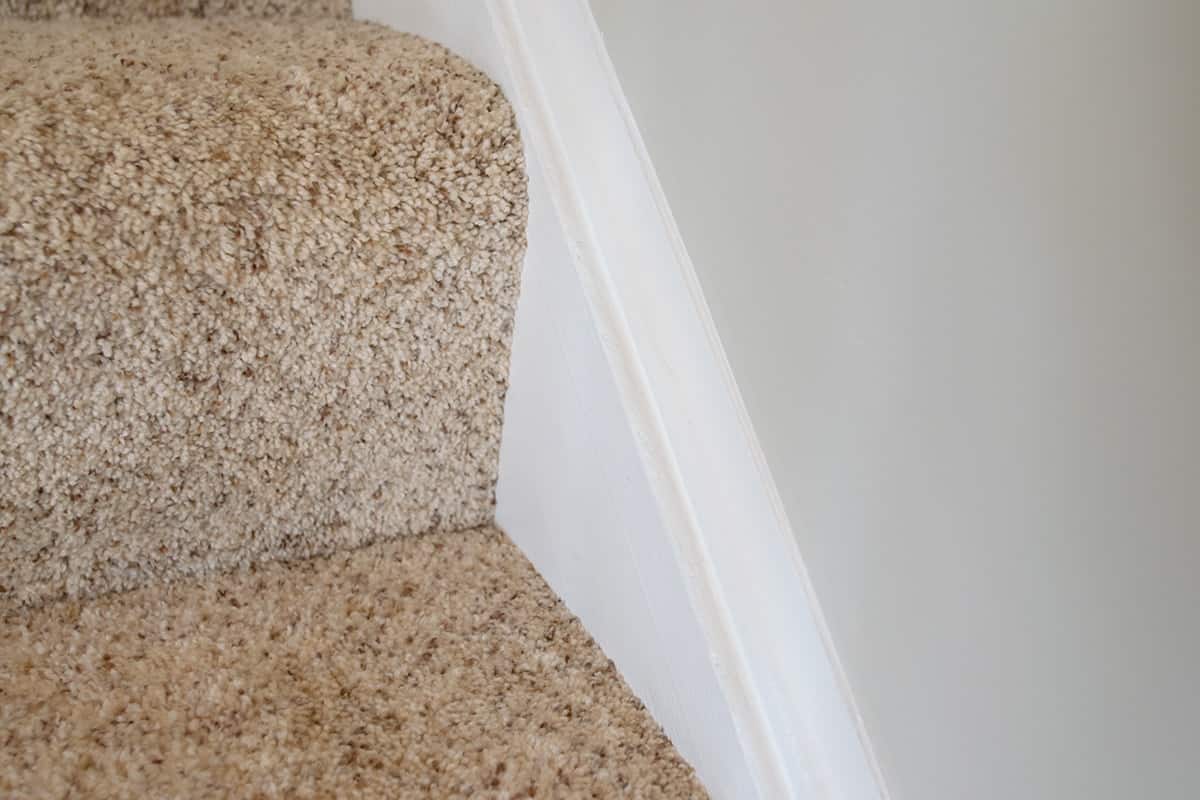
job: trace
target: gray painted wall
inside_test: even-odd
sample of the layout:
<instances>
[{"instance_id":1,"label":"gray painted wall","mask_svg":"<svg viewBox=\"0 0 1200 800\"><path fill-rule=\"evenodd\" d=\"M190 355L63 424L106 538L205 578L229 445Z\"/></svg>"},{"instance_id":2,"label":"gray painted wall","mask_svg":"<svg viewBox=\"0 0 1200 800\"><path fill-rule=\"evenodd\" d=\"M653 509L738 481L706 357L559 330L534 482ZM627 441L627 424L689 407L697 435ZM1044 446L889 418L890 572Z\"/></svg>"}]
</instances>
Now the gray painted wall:
<instances>
[{"instance_id":1,"label":"gray painted wall","mask_svg":"<svg viewBox=\"0 0 1200 800\"><path fill-rule=\"evenodd\" d=\"M1200 2L1018 1L1002 2L592 0L593 9L684 237L780 489L895 800L1200 797L1195 768L1200 714L1200 104Z\"/></svg>"}]
</instances>

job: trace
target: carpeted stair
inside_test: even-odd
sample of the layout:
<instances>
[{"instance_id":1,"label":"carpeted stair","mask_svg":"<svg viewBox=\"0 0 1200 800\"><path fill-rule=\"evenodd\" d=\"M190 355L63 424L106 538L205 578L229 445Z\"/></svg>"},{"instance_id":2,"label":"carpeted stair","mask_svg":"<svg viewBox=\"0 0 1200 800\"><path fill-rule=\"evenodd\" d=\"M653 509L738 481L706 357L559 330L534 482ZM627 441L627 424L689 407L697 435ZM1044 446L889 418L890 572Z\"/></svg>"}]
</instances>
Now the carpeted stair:
<instances>
[{"instance_id":1,"label":"carpeted stair","mask_svg":"<svg viewBox=\"0 0 1200 800\"><path fill-rule=\"evenodd\" d=\"M0 0L0 797L417 796L703 796L696 779L577 623L492 522L502 408L527 214L523 154L512 110L495 84L456 55L421 38L350 20L341 0Z\"/></svg>"},{"instance_id":2,"label":"carpeted stair","mask_svg":"<svg viewBox=\"0 0 1200 800\"><path fill-rule=\"evenodd\" d=\"M10 611L0 622L0 796L77 797L620 797L702 797L695 778L583 630L511 544L496 530L410 537L323 559L265 566L195 581L160 584L87 602L52 603L32 613Z\"/></svg>"}]
</instances>

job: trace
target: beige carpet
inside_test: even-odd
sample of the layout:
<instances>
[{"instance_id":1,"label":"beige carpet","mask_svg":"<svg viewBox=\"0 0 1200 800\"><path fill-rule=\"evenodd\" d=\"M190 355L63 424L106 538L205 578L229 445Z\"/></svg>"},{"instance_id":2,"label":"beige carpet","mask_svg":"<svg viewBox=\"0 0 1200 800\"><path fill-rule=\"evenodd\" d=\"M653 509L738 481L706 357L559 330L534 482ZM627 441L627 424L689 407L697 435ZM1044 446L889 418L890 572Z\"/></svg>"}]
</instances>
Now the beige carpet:
<instances>
[{"instance_id":1,"label":"beige carpet","mask_svg":"<svg viewBox=\"0 0 1200 800\"><path fill-rule=\"evenodd\" d=\"M151 587L86 602L62 601L43 608L0 611L0 797L540 797L704 797L704 790L607 660L513 545L493 528L455 534L411 537L326 559L264 566L208 579Z\"/></svg>"},{"instance_id":2,"label":"beige carpet","mask_svg":"<svg viewBox=\"0 0 1200 800\"><path fill-rule=\"evenodd\" d=\"M505 536L484 525L492 521L501 418L526 221L525 165L513 112L495 84L456 56L420 38L346 20L348 0L0 0L0 798L705 797L693 773L587 635Z\"/></svg>"},{"instance_id":3,"label":"beige carpet","mask_svg":"<svg viewBox=\"0 0 1200 800\"><path fill-rule=\"evenodd\" d=\"M0 17L11 16L33 19L56 19L76 17L110 17L124 19L139 19L170 16L207 17L225 15L240 15L262 17L336 16L349 18L351 11L351 0L0 0Z\"/></svg>"},{"instance_id":4,"label":"beige carpet","mask_svg":"<svg viewBox=\"0 0 1200 800\"><path fill-rule=\"evenodd\" d=\"M0 597L33 604L64 595L79 597L240 566L262 559L307 557L403 534L471 527L491 521L512 324L525 241L526 185L522 148L512 110L495 83L440 45L373 25L337 20L277 21L225 17L127 22L98 19L39 22L0 19Z\"/></svg>"}]
</instances>

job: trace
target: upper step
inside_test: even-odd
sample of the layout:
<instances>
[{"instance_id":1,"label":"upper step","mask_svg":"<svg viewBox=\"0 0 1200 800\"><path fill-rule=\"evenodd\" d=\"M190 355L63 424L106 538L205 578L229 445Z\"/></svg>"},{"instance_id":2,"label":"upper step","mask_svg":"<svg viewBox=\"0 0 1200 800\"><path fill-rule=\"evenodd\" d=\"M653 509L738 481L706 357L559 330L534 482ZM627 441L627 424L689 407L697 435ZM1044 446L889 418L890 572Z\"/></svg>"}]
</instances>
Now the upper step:
<instances>
[{"instance_id":1,"label":"upper step","mask_svg":"<svg viewBox=\"0 0 1200 800\"><path fill-rule=\"evenodd\" d=\"M511 108L491 80L437 44L364 23L219 19L0 22L0 597L31 604L62 595L80 596L272 558L303 557L401 534L481 525L491 520L502 407L527 213L522 148Z\"/></svg>"},{"instance_id":2,"label":"upper step","mask_svg":"<svg viewBox=\"0 0 1200 800\"><path fill-rule=\"evenodd\" d=\"M351 0L0 0L0 17L18 17L28 19L56 19L76 17L104 17L124 19L139 19L174 16L209 17L225 15L260 17L351 17Z\"/></svg>"}]
</instances>

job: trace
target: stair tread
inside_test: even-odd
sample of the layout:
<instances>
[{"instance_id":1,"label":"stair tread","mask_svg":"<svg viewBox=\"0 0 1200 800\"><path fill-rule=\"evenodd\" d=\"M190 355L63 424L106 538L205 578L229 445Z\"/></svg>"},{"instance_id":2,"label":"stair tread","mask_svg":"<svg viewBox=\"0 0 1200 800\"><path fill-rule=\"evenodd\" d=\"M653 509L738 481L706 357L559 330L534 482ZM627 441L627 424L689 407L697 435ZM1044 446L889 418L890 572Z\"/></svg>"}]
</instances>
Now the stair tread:
<instances>
[{"instance_id":1,"label":"stair tread","mask_svg":"<svg viewBox=\"0 0 1200 800\"><path fill-rule=\"evenodd\" d=\"M258 17L350 17L351 0L0 0L0 18L13 17L28 19L55 19L89 17L99 17L123 19L139 19L174 16L209 17L227 15Z\"/></svg>"},{"instance_id":2,"label":"stair tread","mask_svg":"<svg viewBox=\"0 0 1200 800\"><path fill-rule=\"evenodd\" d=\"M312 556L394 535L469 527L491 521L511 333L525 241L526 178L515 117L498 86L464 60L428 40L359 21L225 18L118 22L106 19L0 22L0 594L35 604L57 596L81 596L270 559Z\"/></svg>"},{"instance_id":3,"label":"stair tread","mask_svg":"<svg viewBox=\"0 0 1200 800\"><path fill-rule=\"evenodd\" d=\"M11 607L0 613L0 796L257 796L582 796L703 797L705 790L582 627L505 535L491 527L468 531L411 537L310 561L275 563L199 580L160 584L86 601L64 600L35 609Z\"/></svg>"}]
</instances>

